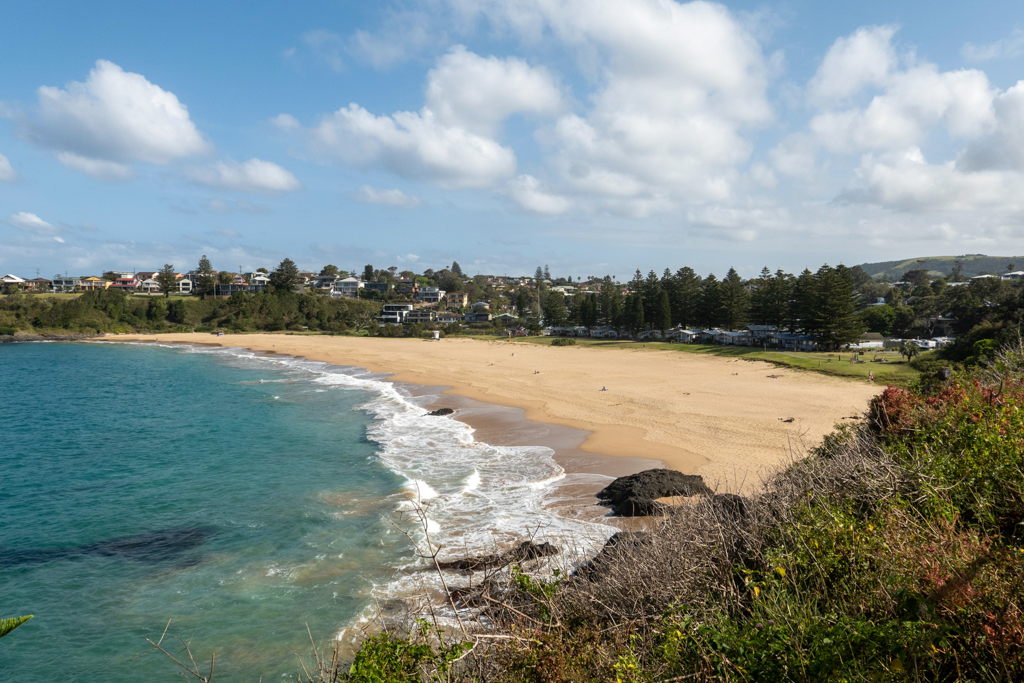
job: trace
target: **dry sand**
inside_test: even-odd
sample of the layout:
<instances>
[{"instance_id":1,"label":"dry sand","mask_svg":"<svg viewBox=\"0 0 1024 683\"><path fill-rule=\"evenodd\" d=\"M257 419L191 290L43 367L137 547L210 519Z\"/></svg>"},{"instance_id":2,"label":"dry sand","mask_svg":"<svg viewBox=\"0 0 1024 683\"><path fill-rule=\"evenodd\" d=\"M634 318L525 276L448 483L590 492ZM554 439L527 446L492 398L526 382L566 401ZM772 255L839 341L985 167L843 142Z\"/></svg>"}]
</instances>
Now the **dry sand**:
<instances>
[{"instance_id":1,"label":"dry sand","mask_svg":"<svg viewBox=\"0 0 1024 683\"><path fill-rule=\"evenodd\" d=\"M580 448L591 453L658 459L673 469L702 475L714 489L739 491L755 484L759 475L815 445L842 419L860 415L880 388L866 383L785 369L765 363L648 349L543 346L534 344L452 338L436 341L406 339L270 334L215 336L208 334L169 334L165 335L121 335L107 340L176 342L210 344L286 354L393 374L390 379L422 385L446 385L446 393L522 409L531 421L563 425L590 432Z\"/></svg>"}]
</instances>

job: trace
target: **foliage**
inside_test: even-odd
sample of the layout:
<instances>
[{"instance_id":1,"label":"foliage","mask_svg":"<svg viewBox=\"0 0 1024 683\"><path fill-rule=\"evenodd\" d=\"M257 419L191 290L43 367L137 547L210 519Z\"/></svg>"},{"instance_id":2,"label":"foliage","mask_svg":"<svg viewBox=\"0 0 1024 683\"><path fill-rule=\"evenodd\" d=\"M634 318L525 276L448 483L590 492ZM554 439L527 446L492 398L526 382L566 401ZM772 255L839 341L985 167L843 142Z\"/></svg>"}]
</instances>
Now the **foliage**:
<instances>
[{"instance_id":1,"label":"foliage","mask_svg":"<svg viewBox=\"0 0 1024 683\"><path fill-rule=\"evenodd\" d=\"M171 264L165 264L157 274L155 278L160 286L160 291L167 297L177 289L177 281L175 275L174 266Z\"/></svg>"},{"instance_id":2,"label":"foliage","mask_svg":"<svg viewBox=\"0 0 1024 683\"><path fill-rule=\"evenodd\" d=\"M23 624L32 619L34 615L28 615L12 618L6 618L0 619L0 637L4 637Z\"/></svg>"},{"instance_id":3,"label":"foliage","mask_svg":"<svg viewBox=\"0 0 1024 683\"><path fill-rule=\"evenodd\" d=\"M573 346L577 344L576 339L568 337L558 337L551 340L551 346Z\"/></svg>"}]
</instances>

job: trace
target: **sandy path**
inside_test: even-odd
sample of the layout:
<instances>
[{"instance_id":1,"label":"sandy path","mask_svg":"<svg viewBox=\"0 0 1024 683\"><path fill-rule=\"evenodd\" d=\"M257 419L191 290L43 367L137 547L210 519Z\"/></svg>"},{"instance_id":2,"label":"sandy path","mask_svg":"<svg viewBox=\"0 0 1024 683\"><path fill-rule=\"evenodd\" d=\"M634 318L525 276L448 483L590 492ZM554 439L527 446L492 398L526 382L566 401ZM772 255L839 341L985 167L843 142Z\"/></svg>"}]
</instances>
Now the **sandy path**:
<instances>
[{"instance_id":1,"label":"sandy path","mask_svg":"<svg viewBox=\"0 0 1024 683\"><path fill-rule=\"evenodd\" d=\"M860 414L880 388L866 383L780 368L764 363L657 350L581 347L560 347L454 338L434 342L425 340L265 334L216 336L205 334L172 334L164 335L118 335L119 340L204 343L289 354L327 362L395 373L392 379L423 385L449 385L449 392L487 402L523 408L529 419L592 431L581 448L589 452L660 459L672 468L703 475L712 486L735 491L755 483L758 472L787 460L792 450L814 445L843 418Z\"/></svg>"}]
</instances>

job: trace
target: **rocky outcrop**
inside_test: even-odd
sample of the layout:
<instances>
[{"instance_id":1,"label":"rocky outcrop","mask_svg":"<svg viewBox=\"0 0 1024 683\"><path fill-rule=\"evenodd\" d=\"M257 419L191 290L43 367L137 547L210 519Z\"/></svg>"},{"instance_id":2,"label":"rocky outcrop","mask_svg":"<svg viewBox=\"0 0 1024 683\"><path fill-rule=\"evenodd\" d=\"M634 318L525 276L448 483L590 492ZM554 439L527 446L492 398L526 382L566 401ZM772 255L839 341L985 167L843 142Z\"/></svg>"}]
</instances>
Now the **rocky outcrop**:
<instances>
[{"instance_id":1,"label":"rocky outcrop","mask_svg":"<svg viewBox=\"0 0 1024 683\"><path fill-rule=\"evenodd\" d=\"M665 511L666 506L657 502L656 498L671 497L687 497L697 495L712 495L712 490L705 485L700 475L687 475L677 471L662 469L652 469L617 479L597 494L600 503L612 508L613 514L621 516L647 516Z\"/></svg>"},{"instance_id":2,"label":"rocky outcrop","mask_svg":"<svg viewBox=\"0 0 1024 683\"><path fill-rule=\"evenodd\" d=\"M636 547L651 544L651 537L646 532L634 532L620 531L611 536L595 557L591 560L582 564L573 572L572 576L592 581L596 580L611 568L619 561L619 557L622 552Z\"/></svg>"},{"instance_id":3,"label":"rocky outcrop","mask_svg":"<svg viewBox=\"0 0 1024 683\"><path fill-rule=\"evenodd\" d=\"M427 416L445 416L453 414L456 412L454 408L441 408L427 413Z\"/></svg>"},{"instance_id":4,"label":"rocky outcrop","mask_svg":"<svg viewBox=\"0 0 1024 683\"><path fill-rule=\"evenodd\" d=\"M438 562L440 569L464 571L481 571L487 569L499 569L513 563L522 562L555 555L560 552L558 548L549 543L536 544L531 541L525 541L518 546L503 553L480 556L451 561Z\"/></svg>"}]
</instances>

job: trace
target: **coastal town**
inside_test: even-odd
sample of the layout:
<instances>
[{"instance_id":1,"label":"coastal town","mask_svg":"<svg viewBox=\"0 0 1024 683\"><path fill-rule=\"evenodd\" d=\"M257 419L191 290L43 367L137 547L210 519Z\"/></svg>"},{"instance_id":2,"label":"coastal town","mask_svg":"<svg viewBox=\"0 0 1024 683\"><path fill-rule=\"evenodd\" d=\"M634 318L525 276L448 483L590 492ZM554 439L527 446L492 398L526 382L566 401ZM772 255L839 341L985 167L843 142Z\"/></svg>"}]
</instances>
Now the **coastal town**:
<instances>
[{"instance_id":1,"label":"coastal town","mask_svg":"<svg viewBox=\"0 0 1024 683\"><path fill-rule=\"evenodd\" d=\"M301 270L285 259L290 290L335 299L361 299L379 303L376 325L389 336L427 331L494 333L512 336L539 335L588 339L649 341L755 347L803 352L835 348L866 350L894 349L911 355L947 346L965 331L957 314L966 298L985 300L1019 290L1024 271L988 272L968 277L910 269L899 280L870 278L860 267L827 269L838 274L841 288L831 296L846 305L833 321L820 321L820 313L799 311L801 281L814 276L808 271L798 277L765 269L759 278L741 279L733 269L721 282L712 275L702 278L686 268L657 277L653 271L645 277L638 271L628 283L610 277L552 278L546 266L531 276L464 275L456 261L451 267L419 273L367 266L361 271L344 271L331 264L318 271ZM244 272L214 271L204 257L197 269L179 273L166 265L162 271L111 270L95 275L26 278L6 273L0 280L4 292L69 295L112 290L139 297L193 297L229 299L263 294L272 288L281 267ZM821 328L829 326L844 328L828 337Z\"/></svg>"}]
</instances>

